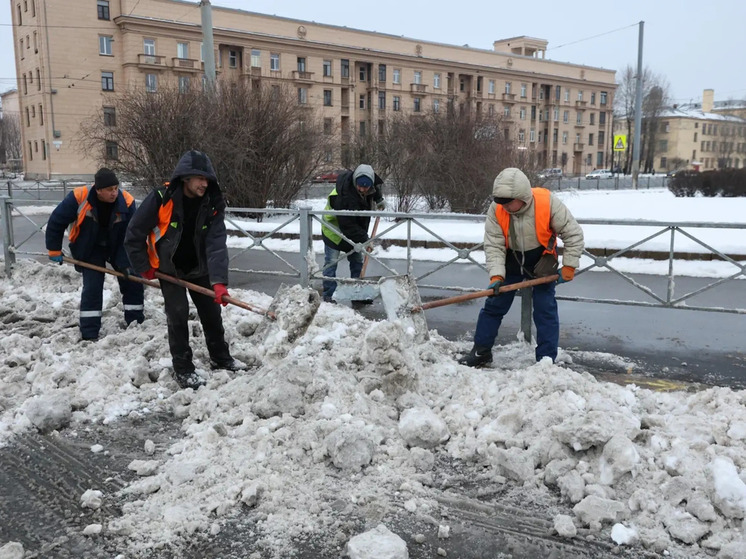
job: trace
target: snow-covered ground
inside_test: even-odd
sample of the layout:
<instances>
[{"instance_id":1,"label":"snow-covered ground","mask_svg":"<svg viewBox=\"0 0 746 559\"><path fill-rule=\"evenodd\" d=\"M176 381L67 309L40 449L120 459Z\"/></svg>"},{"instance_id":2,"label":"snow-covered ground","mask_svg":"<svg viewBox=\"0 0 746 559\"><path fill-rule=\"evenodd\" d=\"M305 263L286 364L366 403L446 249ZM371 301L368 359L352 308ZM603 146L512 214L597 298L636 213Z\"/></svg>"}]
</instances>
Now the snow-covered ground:
<instances>
[{"instance_id":1,"label":"snow-covered ground","mask_svg":"<svg viewBox=\"0 0 746 559\"><path fill-rule=\"evenodd\" d=\"M639 546L675 557L743 558L746 547L746 392L725 388L666 393L603 382L573 369L572 357L561 350L559 364L533 362L533 349L519 341L496 347L496 368L475 370L457 365L455 355L466 347L431 332L430 339L417 344L403 322L369 321L345 306L322 304L306 333L292 344L286 341L294 332L275 331L271 337L251 336L264 318L231 305L223 311L233 354L251 368L238 374L206 370L207 354L197 321L192 340L197 366L209 383L198 391L180 390L168 375L170 363L161 293L146 287L146 323L125 328L116 282L107 278L102 338L96 343L80 341L77 326L80 278L73 268L20 260L11 278L0 272L0 445L13 445L13 437L33 430L82 429L94 423L115 430L123 418L171 413L182 420L183 437L163 452L144 440L142 458L129 465L139 476L118 494L98 494L95 486L81 493L81 514L100 501L123 503L123 515L86 528L90 538L100 533L120 536L122 557L144 557L163 545L178 545L196 534L217 534L226 520L239 513L256 518L260 557L285 557L294 540L335 538L341 515L334 503L401 507L410 514L440 517L434 490L426 481L442 456L474 469L476 479L505 484L519 493L557 499L563 511L552 516L555 533L572 540L581 528L620 546ZM407 556L394 536L382 529L351 542L348 553L355 559L380 545L393 547L397 558ZM680 213L666 215L670 206L635 196L641 219L692 219ZM272 299L253 291L232 290L231 295L266 308ZM714 214L729 222L739 217L728 213L744 200L722 200ZM290 315L306 298L296 287L279 311ZM707 221L706 208L718 200L692 199L700 205L699 220ZM617 208L619 204L594 201L587 208ZM576 215L590 217L573 199L568 200ZM598 354L597 359L618 363L619 356Z\"/></svg>"}]
</instances>

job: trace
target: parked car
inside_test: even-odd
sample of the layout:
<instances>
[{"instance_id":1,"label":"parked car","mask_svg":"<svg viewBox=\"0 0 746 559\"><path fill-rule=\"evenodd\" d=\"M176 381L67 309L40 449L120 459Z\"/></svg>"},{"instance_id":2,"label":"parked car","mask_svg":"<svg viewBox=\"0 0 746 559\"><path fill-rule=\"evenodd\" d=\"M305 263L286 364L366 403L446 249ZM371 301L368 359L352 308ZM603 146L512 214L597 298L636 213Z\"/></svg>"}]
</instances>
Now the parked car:
<instances>
[{"instance_id":1,"label":"parked car","mask_svg":"<svg viewBox=\"0 0 746 559\"><path fill-rule=\"evenodd\" d=\"M338 175L342 173L347 169L339 169L331 171L327 171L315 176L312 180L313 183L319 183L336 182Z\"/></svg>"},{"instance_id":2,"label":"parked car","mask_svg":"<svg viewBox=\"0 0 746 559\"><path fill-rule=\"evenodd\" d=\"M585 179L602 179L613 178L614 175L611 169L597 169L585 175Z\"/></svg>"},{"instance_id":3,"label":"parked car","mask_svg":"<svg viewBox=\"0 0 746 559\"><path fill-rule=\"evenodd\" d=\"M537 176L542 179L562 178L563 173L561 168L549 168L541 171Z\"/></svg>"}]
</instances>

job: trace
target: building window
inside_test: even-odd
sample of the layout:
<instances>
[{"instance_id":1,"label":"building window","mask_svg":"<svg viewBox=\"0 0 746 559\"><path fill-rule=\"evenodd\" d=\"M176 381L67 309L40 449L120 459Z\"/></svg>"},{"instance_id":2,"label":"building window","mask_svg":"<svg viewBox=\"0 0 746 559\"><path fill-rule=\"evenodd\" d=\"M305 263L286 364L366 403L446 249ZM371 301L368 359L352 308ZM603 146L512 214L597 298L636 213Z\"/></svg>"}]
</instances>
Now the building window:
<instances>
[{"instance_id":1,"label":"building window","mask_svg":"<svg viewBox=\"0 0 746 559\"><path fill-rule=\"evenodd\" d=\"M511 82L506 82L505 85L505 92L506 94L510 94L511 92Z\"/></svg>"},{"instance_id":2,"label":"building window","mask_svg":"<svg viewBox=\"0 0 746 559\"><path fill-rule=\"evenodd\" d=\"M24 42L24 40L22 37L19 41L20 45L20 53L22 61L24 58L25 60Z\"/></svg>"},{"instance_id":3,"label":"building window","mask_svg":"<svg viewBox=\"0 0 746 559\"><path fill-rule=\"evenodd\" d=\"M228 53L228 62L229 68L233 68L233 69L237 68L238 64L238 52L235 50L229 50ZM253 65L253 55L252 57L252 67Z\"/></svg>"},{"instance_id":4,"label":"building window","mask_svg":"<svg viewBox=\"0 0 746 559\"><path fill-rule=\"evenodd\" d=\"M179 76L178 83L178 87L179 93L184 94L188 92L190 87L190 78L187 76Z\"/></svg>"},{"instance_id":5,"label":"building window","mask_svg":"<svg viewBox=\"0 0 746 559\"><path fill-rule=\"evenodd\" d=\"M577 100L580 101L584 100L583 99L583 92L582 90L578 90Z\"/></svg>"},{"instance_id":6,"label":"building window","mask_svg":"<svg viewBox=\"0 0 746 559\"><path fill-rule=\"evenodd\" d=\"M660 153L661 152L666 152L668 149L668 140L659 140L658 145Z\"/></svg>"},{"instance_id":7,"label":"building window","mask_svg":"<svg viewBox=\"0 0 746 559\"><path fill-rule=\"evenodd\" d=\"M520 94L521 98L524 98L524 100L527 96L527 85L526 83L522 83L521 85ZM525 137L525 132L524 135Z\"/></svg>"},{"instance_id":8,"label":"building window","mask_svg":"<svg viewBox=\"0 0 746 559\"><path fill-rule=\"evenodd\" d=\"M392 79L394 84L400 84L401 82L401 70L399 69L394 69L393 72L393 77Z\"/></svg>"},{"instance_id":9,"label":"building window","mask_svg":"<svg viewBox=\"0 0 746 559\"><path fill-rule=\"evenodd\" d=\"M41 91L41 85L40 72L39 68L36 68L36 72L37 90L40 91Z\"/></svg>"},{"instance_id":10,"label":"building window","mask_svg":"<svg viewBox=\"0 0 746 559\"><path fill-rule=\"evenodd\" d=\"M440 104L440 100L436 98L434 99L433 100L433 112L437 114L438 113L439 113Z\"/></svg>"},{"instance_id":11,"label":"building window","mask_svg":"<svg viewBox=\"0 0 746 559\"><path fill-rule=\"evenodd\" d=\"M526 143L525 142L525 131L524 129L520 129L518 135L518 139L520 144Z\"/></svg>"},{"instance_id":12,"label":"building window","mask_svg":"<svg viewBox=\"0 0 746 559\"><path fill-rule=\"evenodd\" d=\"M582 118L583 114L581 111L577 111L576 114L576 124L581 125L582 125Z\"/></svg>"},{"instance_id":13,"label":"building window","mask_svg":"<svg viewBox=\"0 0 746 559\"><path fill-rule=\"evenodd\" d=\"M433 77L433 88L436 89L440 89L441 87L441 74L439 73L435 73Z\"/></svg>"},{"instance_id":14,"label":"building window","mask_svg":"<svg viewBox=\"0 0 746 559\"><path fill-rule=\"evenodd\" d=\"M544 87L542 86L540 86L539 91L539 98L540 100L544 100Z\"/></svg>"},{"instance_id":15,"label":"building window","mask_svg":"<svg viewBox=\"0 0 746 559\"><path fill-rule=\"evenodd\" d=\"M115 107L105 106L103 109L103 120L104 126L111 127L116 127L116 111Z\"/></svg>"},{"instance_id":16,"label":"building window","mask_svg":"<svg viewBox=\"0 0 746 559\"><path fill-rule=\"evenodd\" d=\"M605 111L601 111L599 114L599 125L605 125L606 123L606 113Z\"/></svg>"},{"instance_id":17,"label":"building window","mask_svg":"<svg viewBox=\"0 0 746 559\"><path fill-rule=\"evenodd\" d=\"M526 118L526 109L525 107L521 107L519 111L519 116L521 120L525 120Z\"/></svg>"},{"instance_id":18,"label":"building window","mask_svg":"<svg viewBox=\"0 0 746 559\"><path fill-rule=\"evenodd\" d=\"M568 123L569 121L569 110L564 110L563 113L563 121L564 123Z\"/></svg>"},{"instance_id":19,"label":"building window","mask_svg":"<svg viewBox=\"0 0 746 559\"><path fill-rule=\"evenodd\" d=\"M559 120L559 110L558 108L554 108L553 113L553 118L554 122L558 122Z\"/></svg>"},{"instance_id":20,"label":"building window","mask_svg":"<svg viewBox=\"0 0 746 559\"><path fill-rule=\"evenodd\" d=\"M44 120L43 105L41 104L39 104L39 110L38 110L40 122L39 124L43 126L44 124Z\"/></svg>"},{"instance_id":21,"label":"building window","mask_svg":"<svg viewBox=\"0 0 746 559\"><path fill-rule=\"evenodd\" d=\"M349 72L350 67L349 60L347 59L341 59L341 77L344 78L349 78L350 74L350 70Z\"/></svg>"},{"instance_id":22,"label":"building window","mask_svg":"<svg viewBox=\"0 0 746 559\"><path fill-rule=\"evenodd\" d=\"M365 99L365 95L364 94L360 94L362 95L359 95L359 108L364 110L366 107Z\"/></svg>"},{"instance_id":23,"label":"building window","mask_svg":"<svg viewBox=\"0 0 746 559\"><path fill-rule=\"evenodd\" d=\"M599 131L598 134L598 143L597 145L602 148L605 142L605 132L603 131Z\"/></svg>"},{"instance_id":24,"label":"building window","mask_svg":"<svg viewBox=\"0 0 746 559\"><path fill-rule=\"evenodd\" d=\"M386 106L386 93L382 91L380 91L378 95L378 106L379 110L385 110Z\"/></svg>"},{"instance_id":25,"label":"building window","mask_svg":"<svg viewBox=\"0 0 746 559\"><path fill-rule=\"evenodd\" d=\"M664 122L663 124L664 132L667 133L670 131L670 123L668 122Z\"/></svg>"},{"instance_id":26,"label":"building window","mask_svg":"<svg viewBox=\"0 0 746 559\"><path fill-rule=\"evenodd\" d=\"M590 104L593 105L597 104L596 103L596 92L591 92Z\"/></svg>"},{"instance_id":27,"label":"building window","mask_svg":"<svg viewBox=\"0 0 746 559\"><path fill-rule=\"evenodd\" d=\"M488 93L490 94L494 94L495 92L495 80L491 79L489 80L488 81Z\"/></svg>"},{"instance_id":28,"label":"building window","mask_svg":"<svg viewBox=\"0 0 746 559\"><path fill-rule=\"evenodd\" d=\"M324 118L323 123L323 133L326 135L331 135L332 133L332 118Z\"/></svg>"},{"instance_id":29,"label":"building window","mask_svg":"<svg viewBox=\"0 0 746 559\"><path fill-rule=\"evenodd\" d=\"M667 167L667 157L661 157L660 162L660 166L662 169L666 169Z\"/></svg>"},{"instance_id":30,"label":"building window","mask_svg":"<svg viewBox=\"0 0 746 559\"><path fill-rule=\"evenodd\" d=\"M569 102L570 94L570 90L569 88L565 90L564 96L564 100L565 102Z\"/></svg>"},{"instance_id":31,"label":"building window","mask_svg":"<svg viewBox=\"0 0 746 559\"><path fill-rule=\"evenodd\" d=\"M596 163L597 167L599 167L603 166L603 156L604 156L603 152L598 151L597 154Z\"/></svg>"},{"instance_id":32,"label":"building window","mask_svg":"<svg viewBox=\"0 0 746 559\"><path fill-rule=\"evenodd\" d=\"M386 82L387 78L387 69L385 64L379 64L378 71L378 76L379 82L384 83Z\"/></svg>"},{"instance_id":33,"label":"building window","mask_svg":"<svg viewBox=\"0 0 746 559\"><path fill-rule=\"evenodd\" d=\"M107 91L114 91L114 87L113 72L102 72L101 75L102 90Z\"/></svg>"},{"instance_id":34,"label":"building window","mask_svg":"<svg viewBox=\"0 0 746 559\"><path fill-rule=\"evenodd\" d=\"M593 133L589 133L588 140L588 145L591 146L594 144L594 135Z\"/></svg>"},{"instance_id":35,"label":"building window","mask_svg":"<svg viewBox=\"0 0 746 559\"><path fill-rule=\"evenodd\" d=\"M261 51L257 49L252 49L251 52L251 67L261 67ZM279 63L278 66L279 68Z\"/></svg>"},{"instance_id":36,"label":"building window","mask_svg":"<svg viewBox=\"0 0 746 559\"><path fill-rule=\"evenodd\" d=\"M534 141L535 143L535 129L531 128L529 134L529 142L533 143Z\"/></svg>"},{"instance_id":37,"label":"building window","mask_svg":"<svg viewBox=\"0 0 746 559\"><path fill-rule=\"evenodd\" d=\"M590 125L594 125L595 123L595 113L590 113L589 116L589 123Z\"/></svg>"},{"instance_id":38,"label":"building window","mask_svg":"<svg viewBox=\"0 0 746 559\"><path fill-rule=\"evenodd\" d=\"M99 36L99 54L104 55L111 56L112 52L113 36Z\"/></svg>"},{"instance_id":39,"label":"building window","mask_svg":"<svg viewBox=\"0 0 746 559\"><path fill-rule=\"evenodd\" d=\"M185 59L189 58L189 44L187 43L179 42L181 43L177 43L177 57L181 59Z\"/></svg>"},{"instance_id":40,"label":"building window","mask_svg":"<svg viewBox=\"0 0 746 559\"><path fill-rule=\"evenodd\" d=\"M155 56L156 52L155 43L155 39L149 38L145 38L143 41L143 51L145 55L151 56Z\"/></svg>"},{"instance_id":41,"label":"building window","mask_svg":"<svg viewBox=\"0 0 746 559\"><path fill-rule=\"evenodd\" d=\"M27 89L27 76L24 72L23 77L23 83L24 95L27 94L28 90Z\"/></svg>"},{"instance_id":42,"label":"building window","mask_svg":"<svg viewBox=\"0 0 746 559\"><path fill-rule=\"evenodd\" d=\"M359 130L360 136L365 136L366 134L366 123L365 121L361 121L359 124Z\"/></svg>"},{"instance_id":43,"label":"building window","mask_svg":"<svg viewBox=\"0 0 746 559\"><path fill-rule=\"evenodd\" d=\"M30 111L29 107L26 107L25 110L26 115L27 127L30 127Z\"/></svg>"},{"instance_id":44,"label":"building window","mask_svg":"<svg viewBox=\"0 0 746 559\"><path fill-rule=\"evenodd\" d=\"M562 142L563 144L567 144L568 142L568 131L567 133L566 131L562 133Z\"/></svg>"},{"instance_id":45,"label":"building window","mask_svg":"<svg viewBox=\"0 0 746 559\"><path fill-rule=\"evenodd\" d=\"M113 141L106 141L105 146L105 156L107 160L118 160L118 146L117 142Z\"/></svg>"},{"instance_id":46,"label":"building window","mask_svg":"<svg viewBox=\"0 0 746 559\"><path fill-rule=\"evenodd\" d=\"M37 53L38 53L38 38L37 33L35 30L33 33L34 52Z\"/></svg>"},{"instance_id":47,"label":"building window","mask_svg":"<svg viewBox=\"0 0 746 559\"><path fill-rule=\"evenodd\" d=\"M414 74L414 83L417 84L421 84L422 82L422 72L420 71L415 71Z\"/></svg>"},{"instance_id":48,"label":"building window","mask_svg":"<svg viewBox=\"0 0 746 559\"><path fill-rule=\"evenodd\" d=\"M330 60L323 60L322 73L323 77L331 77L332 75L332 61Z\"/></svg>"},{"instance_id":49,"label":"building window","mask_svg":"<svg viewBox=\"0 0 746 559\"><path fill-rule=\"evenodd\" d=\"M400 111L400 97L398 96L394 96L393 99L393 110L396 111Z\"/></svg>"},{"instance_id":50,"label":"building window","mask_svg":"<svg viewBox=\"0 0 746 559\"><path fill-rule=\"evenodd\" d=\"M414 99L413 107L413 111L416 112L421 112L421 99L418 97Z\"/></svg>"},{"instance_id":51,"label":"building window","mask_svg":"<svg viewBox=\"0 0 746 559\"><path fill-rule=\"evenodd\" d=\"M298 94L298 103L301 104L307 104L308 99L307 96L307 89L305 88L298 88L297 92Z\"/></svg>"},{"instance_id":52,"label":"building window","mask_svg":"<svg viewBox=\"0 0 746 559\"><path fill-rule=\"evenodd\" d=\"M489 104L488 109L488 114L491 118L494 114L494 104Z\"/></svg>"},{"instance_id":53,"label":"building window","mask_svg":"<svg viewBox=\"0 0 746 559\"><path fill-rule=\"evenodd\" d=\"M33 154L32 143L29 139L28 143L29 159L31 161L33 161ZM20 6L19 7L20 9Z\"/></svg>"},{"instance_id":54,"label":"building window","mask_svg":"<svg viewBox=\"0 0 746 559\"><path fill-rule=\"evenodd\" d=\"M157 78L155 74L146 74L145 78L146 90L148 92L156 92L157 88Z\"/></svg>"},{"instance_id":55,"label":"building window","mask_svg":"<svg viewBox=\"0 0 746 559\"><path fill-rule=\"evenodd\" d=\"M270 70L273 71L279 71L280 69L280 55L277 53L271 53L270 56Z\"/></svg>"},{"instance_id":56,"label":"building window","mask_svg":"<svg viewBox=\"0 0 746 559\"><path fill-rule=\"evenodd\" d=\"M109 0L97 0L97 9L98 19L103 20L110 20Z\"/></svg>"},{"instance_id":57,"label":"building window","mask_svg":"<svg viewBox=\"0 0 746 559\"><path fill-rule=\"evenodd\" d=\"M46 140L41 140L42 150L42 159L45 160L47 159L47 145L45 141Z\"/></svg>"},{"instance_id":58,"label":"building window","mask_svg":"<svg viewBox=\"0 0 746 559\"><path fill-rule=\"evenodd\" d=\"M555 98L558 102L561 98L561 86L555 86Z\"/></svg>"},{"instance_id":59,"label":"building window","mask_svg":"<svg viewBox=\"0 0 746 559\"><path fill-rule=\"evenodd\" d=\"M604 91L600 92L600 104L602 105L606 105L607 103L607 92L602 92Z\"/></svg>"},{"instance_id":60,"label":"building window","mask_svg":"<svg viewBox=\"0 0 746 559\"><path fill-rule=\"evenodd\" d=\"M511 113L510 108L510 106L506 105L503 110L503 115L505 118L509 118ZM492 105L489 106L492 107Z\"/></svg>"},{"instance_id":61,"label":"building window","mask_svg":"<svg viewBox=\"0 0 746 559\"><path fill-rule=\"evenodd\" d=\"M300 72L306 72L306 58L304 57L297 57L297 71Z\"/></svg>"},{"instance_id":62,"label":"building window","mask_svg":"<svg viewBox=\"0 0 746 559\"><path fill-rule=\"evenodd\" d=\"M360 66L359 71L359 80L362 82L366 81L366 67L364 66Z\"/></svg>"},{"instance_id":63,"label":"building window","mask_svg":"<svg viewBox=\"0 0 746 559\"><path fill-rule=\"evenodd\" d=\"M323 102L324 106L332 106L332 90L326 89L324 90L323 91Z\"/></svg>"}]
</instances>

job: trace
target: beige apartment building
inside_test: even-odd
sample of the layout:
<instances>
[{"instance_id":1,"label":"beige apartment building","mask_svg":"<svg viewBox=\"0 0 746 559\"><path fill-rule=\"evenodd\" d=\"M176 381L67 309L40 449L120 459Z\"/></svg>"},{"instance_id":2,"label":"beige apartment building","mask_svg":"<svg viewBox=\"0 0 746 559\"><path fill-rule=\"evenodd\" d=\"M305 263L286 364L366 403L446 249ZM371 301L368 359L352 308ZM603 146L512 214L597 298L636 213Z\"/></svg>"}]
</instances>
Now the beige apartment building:
<instances>
[{"instance_id":1,"label":"beige apartment building","mask_svg":"<svg viewBox=\"0 0 746 559\"><path fill-rule=\"evenodd\" d=\"M568 175L606 166L611 153L612 108L615 85L615 71L547 60L545 40L523 36L494 42L492 50L464 47L212 6L215 57L218 80L245 80L253 86L282 85L291 89L299 102L316 111L324 119L325 129L337 136L337 149L327 157L329 167L338 165L345 142L355 133L375 132L391 113L455 110L463 112L501 115L505 134L519 147L532 151L544 167L562 167ZM99 163L76 144L80 123L104 108L101 126L116 126L116 94L134 87L153 91L170 83L181 88L202 87L204 72L202 45L201 10L198 1L160 0L11 0L26 176L40 178L91 177ZM117 158L117 145L105 146L106 157Z\"/></svg>"}]
</instances>

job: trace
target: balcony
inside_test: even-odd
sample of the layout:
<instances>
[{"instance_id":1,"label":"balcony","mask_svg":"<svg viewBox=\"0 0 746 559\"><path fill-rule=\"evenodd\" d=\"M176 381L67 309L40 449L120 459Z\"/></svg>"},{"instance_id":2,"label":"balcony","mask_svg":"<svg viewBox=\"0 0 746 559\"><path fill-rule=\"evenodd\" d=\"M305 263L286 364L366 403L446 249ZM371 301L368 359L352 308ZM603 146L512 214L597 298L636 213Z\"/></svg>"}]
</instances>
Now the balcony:
<instances>
[{"instance_id":1,"label":"balcony","mask_svg":"<svg viewBox=\"0 0 746 559\"><path fill-rule=\"evenodd\" d=\"M149 68L160 68L165 69L165 56L161 56L145 54L138 54L138 65L142 67Z\"/></svg>"},{"instance_id":2,"label":"balcony","mask_svg":"<svg viewBox=\"0 0 746 559\"><path fill-rule=\"evenodd\" d=\"M585 146L581 143L574 143L573 146L573 151L576 152L581 152L583 151Z\"/></svg>"},{"instance_id":3,"label":"balcony","mask_svg":"<svg viewBox=\"0 0 746 559\"><path fill-rule=\"evenodd\" d=\"M280 79L282 78L282 71L280 70L270 70L270 76L271 78Z\"/></svg>"},{"instance_id":4,"label":"balcony","mask_svg":"<svg viewBox=\"0 0 746 559\"><path fill-rule=\"evenodd\" d=\"M313 82L313 72L297 71L293 71L293 79L297 81L309 82Z\"/></svg>"},{"instance_id":5,"label":"balcony","mask_svg":"<svg viewBox=\"0 0 746 559\"><path fill-rule=\"evenodd\" d=\"M350 110L350 106L349 103L342 102L341 105L341 114L344 115L349 115Z\"/></svg>"},{"instance_id":6,"label":"balcony","mask_svg":"<svg viewBox=\"0 0 746 559\"><path fill-rule=\"evenodd\" d=\"M410 85L410 90L412 94L415 94L422 95L426 94L427 85L424 84L412 83Z\"/></svg>"},{"instance_id":7,"label":"balcony","mask_svg":"<svg viewBox=\"0 0 746 559\"><path fill-rule=\"evenodd\" d=\"M577 123L577 121L574 125L575 128L583 129L586 126L581 122L582 123Z\"/></svg>"},{"instance_id":8,"label":"balcony","mask_svg":"<svg viewBox=\"0 0 746 559\"><path fill-rule=\"evenodd\" d=\"M481 99L483 96L483 92L480 90L475 90L471 92L471 97L477 99Z\"/></svg>"},{"instance_id":9,"label":"balcony","mask_svg":"<svg viewBox=\"0 0 746 559\"><path fill-rule=\"evenodd\" d=\"M504 93L503 92L502 97L503 102L511 103L515 103L515 100L516 94L508 93Z\"/></svg>"},{"instance_id":10,"label":"balcony","mask_svg":"<svg viewBox=\"0 0 746 559\"><path fill-rule=\"evenodd\" d=\"M587 105L587 101L577 100L575 103L576 108L583 109L585 109Z\"/></svg>"},{"instance_id":11,"label":"balcony","mask_svg":"<svg viewBox=\"0 0 746 559\"><path fill-rule=\"evenodd\" d=\"M198 73L202 73L202 65L198 60L185 58L173 57L172 59L173 67L175 70L191 72Z\"/></svg>"}]
</instances>

